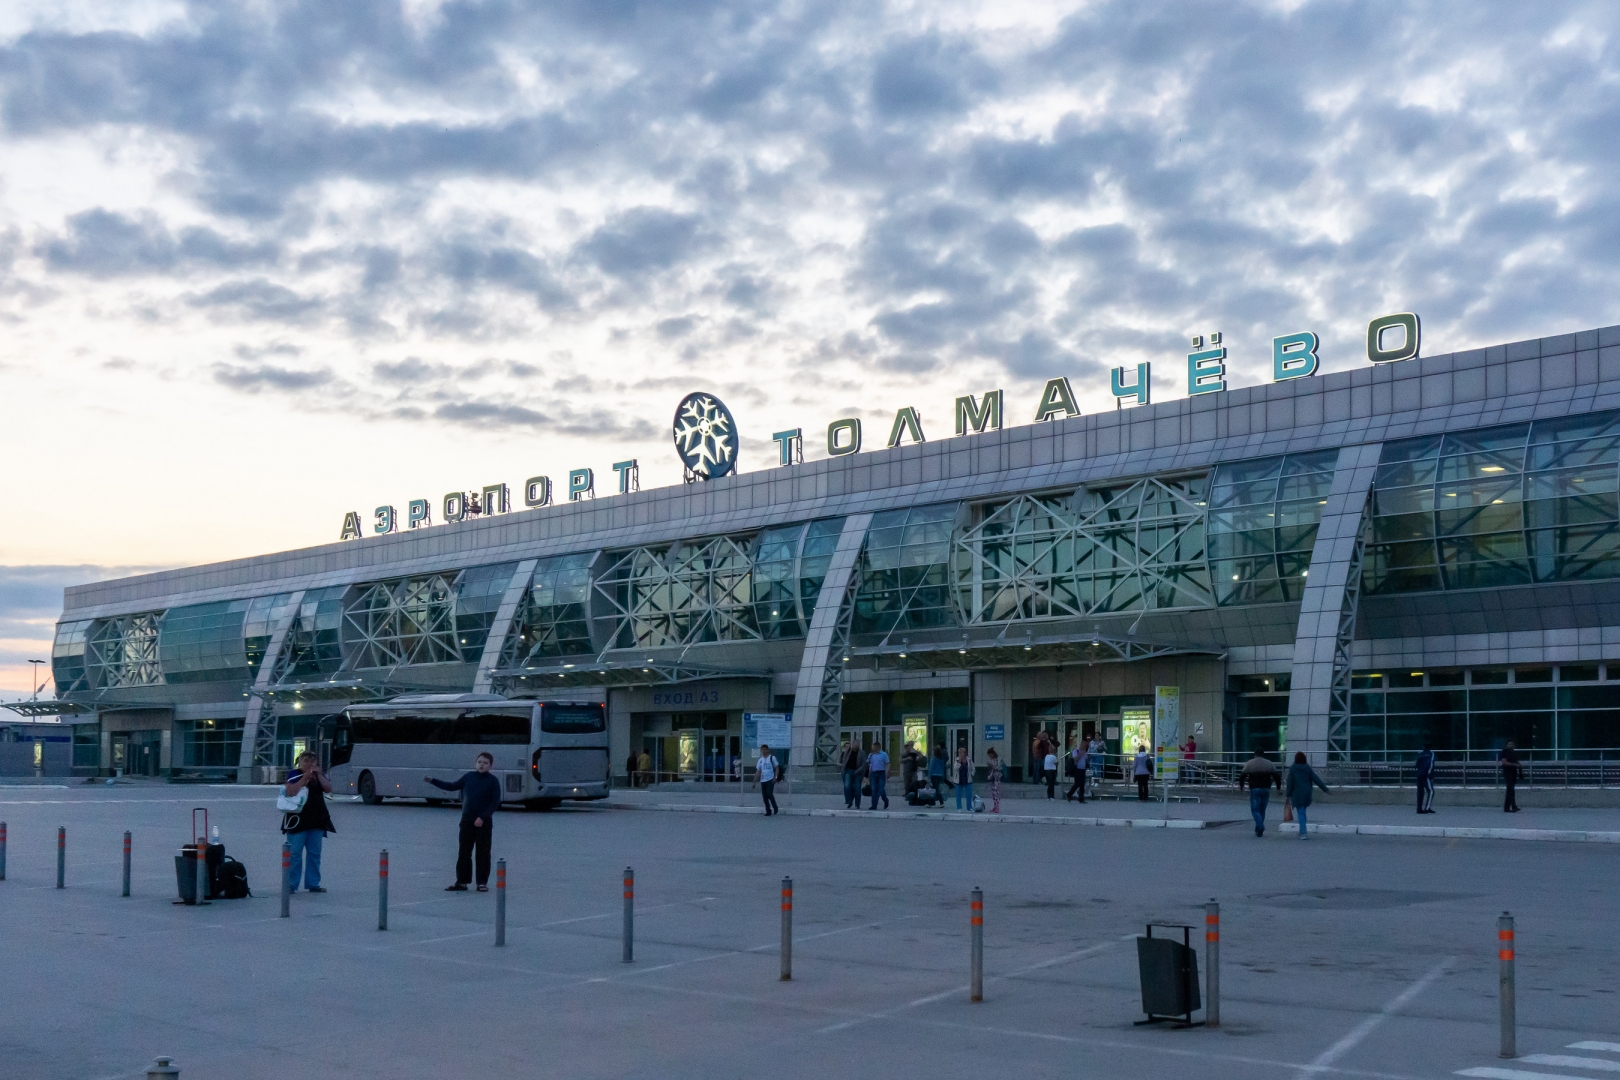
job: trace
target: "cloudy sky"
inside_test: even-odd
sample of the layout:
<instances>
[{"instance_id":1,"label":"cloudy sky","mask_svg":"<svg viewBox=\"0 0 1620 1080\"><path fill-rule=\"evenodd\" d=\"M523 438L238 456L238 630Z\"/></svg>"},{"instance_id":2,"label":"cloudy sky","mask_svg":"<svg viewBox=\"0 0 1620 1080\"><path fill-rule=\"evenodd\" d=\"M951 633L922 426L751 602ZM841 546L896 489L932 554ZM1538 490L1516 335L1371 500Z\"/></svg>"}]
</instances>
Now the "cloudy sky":
<instances>
[{"instance_id":1,"label":"cloudy sky","mask_svg":"<svg viewBox=\"0 0 1620 1080\"><path fill-rule=\"evenodd\" d=\"M1236 386L1269 380L1271 337L1306 329L1321 335L1324 371L1363 364L1366 320L1389 310L1421 313L1427 353L1614 323L1620 272L1620 8L1610 3L972 3L409 0L187 2L11 0L0 7L0 416L0 690L29 690L28 657L45 657L63 583L336 540L344 512L502 481L639 458L643 487L679 482L668 419L687 390L715 390L740 420L744 470L773 465L772 431L802 426L809 458L823 456L827 422L858 415L878 443L899 406L917 406L929 437L948 437L953 397L1004 387L1011 422L1027 422L1045 378L1070 376L1085 412L1109 408L1107 368L1154 360L1157 400L1183 396L1188 335L1223 331Z\"/></svg>"}]
</instances>

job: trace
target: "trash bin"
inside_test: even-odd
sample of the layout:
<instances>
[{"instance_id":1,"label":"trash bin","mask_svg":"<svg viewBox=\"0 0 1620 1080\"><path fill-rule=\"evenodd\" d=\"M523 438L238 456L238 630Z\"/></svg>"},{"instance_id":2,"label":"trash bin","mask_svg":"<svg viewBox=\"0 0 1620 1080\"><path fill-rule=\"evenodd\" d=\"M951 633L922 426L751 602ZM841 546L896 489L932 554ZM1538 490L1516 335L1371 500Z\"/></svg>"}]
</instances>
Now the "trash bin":
<instances>
[{"instance_id":1,"label":"trash bin","mask_svg":"<svg viewBox=\"0 0 1620 1080\"><path fill-rule=\"evenodd\" d=\"M1148 924L1145 936L1136 938L1143 1010L1148 1019L1137 1021L1138 1025L1169 1020L1184 1026L1195 1026L1191 1014L1202 1007L1199 990L1197 955L1190 943L1193 927L1176 924L1157 924L1164 928L1183 930L1183 940L1179 942L1170 937L1152 937L1154 924Z\"/></svg>"}]
</instances>

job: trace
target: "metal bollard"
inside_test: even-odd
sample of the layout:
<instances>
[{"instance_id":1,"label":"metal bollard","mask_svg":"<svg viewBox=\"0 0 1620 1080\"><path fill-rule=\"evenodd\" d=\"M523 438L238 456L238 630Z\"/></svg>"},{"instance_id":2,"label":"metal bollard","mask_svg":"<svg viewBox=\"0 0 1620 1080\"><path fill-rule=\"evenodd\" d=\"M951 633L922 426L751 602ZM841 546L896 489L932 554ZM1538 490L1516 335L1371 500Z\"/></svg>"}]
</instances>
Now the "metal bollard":
<instances>
[{"instance_id":1,"label":"metal bollard","mask_svg":"<svg viewBox=\"0 0 1620 1080\"><path fill-rule=\"evenodd\" d=\"M1504 1058L1516 1058L1515 951L1515 921L1509 912L1504 912L1498 921L1500 1024L1500 1056Z\"/></svg>"},{"instance_id":2,"label":"metal bollard","mask_svg":"<svg viewBox=\"0 0 1620 1080\"><path fill-rule=\"evenodd\" d=\"M0 881L5 880L7 835L7 823L0 821Z\"/></svg>"},{"instance_id":3,"label":"metal bollard","mask_svg":"<svg viewBox=\"0 0 1620 1080\"><path fill-rule=\"evenodd\" d=\"M284 842L282 850L281 899L281 905L280 918L290 918L290 888L291 858L290 845Z\"/></svg>"},{"instance_id":4,"label":"metal bollard","mask_svg":"<svg viewBox=\"0 0 1620 1080\"><path fill-rule=\"evenodd\" d=\"M1219 904L1213 897L1206 905L1205 922L1206 926L1205 937L1206 987L1205 1022L1207 1027L1214 1028L1220 1025L1219 997L1220 989L1219 963L1220 933Z\"/></svg>"},{"instance_id":5,"label":"metal bollard","mask_svg":"<svg viewBox=\"0 0 1620 1080\"><path fill-rule=\"evenodd\" d=\"M378 929L385 932L388 928L388 899L389 857L387 849L381 849L379 857L379 894Z\"/></svg>"},{"instance_id":6,"label":"metal bollard","mask_svg":"<svg viewBox=\"0 0 1620 1080\"><path fill-rule=\"evenodd\" d=\"M165 1056L159 1056L153 1066L149 1067L146 1072L147 1080L175 1080L179 1075L179 1069L173 1065L173 1059Z\"/></svg>"},{"instance_id":7,"label":"metal bollard","mask_svg":"<svg viewBox=\"0 0 1620 1080\"><path fill-rule=\"evenodd\" d=\"M506 889L507 885L506 868L506 863L504 859L499 859L496 866L496 925L495 946L500 947L505 946L506 926Z\"/></svg>"},{"instance_id":8,"label":"metal bollard","mask_svg":"<svg viewBox=\"0 0 1620 1080\"><path fill-rule=\"evenodd\" d=\"M57 876L56 889L65 889L65 826L59 827L58 834L57 861Z\"/></svg>"},{"instance_id":9,"label":"metal bollard","mask_svg":"<svg viewBox=\"0 0 1620 1080\"><path fill-rule=\"evenodd\" d=\"M130 831L125 831L123 838L122 883L122 896L128 898L131 894L131 855L132 839Z\"/></svg>"},{"instance_id":10,"label":"metal bollard","mask_svg":"<svg viewBox=\"0 0 1620 1080\"><path fill-rule=\"evenodd\" d=\"M971 962L971 986L970 1001L975 1002L983 1002L983 896L982 889L976 887L971 894L970 912Z\"/></svg>"},{"instance_id":11,"label":"metal bollard","mask_svg":"<svg viewBox=\"0 0 1620 1080\"><path fill-rule=\"evenodd\" d=\"M791 877L784 877L781 886L781 958L780 981L790 981L792 962L792 928L793 894Z\"/></svg>"},{"instance_id":12,"label":"metal bollard","mask_svg":"<svg viewBox=\"0 0 1620 1080\"><path fill-rule=\"evenodd\" d=\"M634 876L633 869L627 866L624 871L623 884L623 903L622 962L627 963L633 962L633 920Z\"/></svg>"}]
</instances>

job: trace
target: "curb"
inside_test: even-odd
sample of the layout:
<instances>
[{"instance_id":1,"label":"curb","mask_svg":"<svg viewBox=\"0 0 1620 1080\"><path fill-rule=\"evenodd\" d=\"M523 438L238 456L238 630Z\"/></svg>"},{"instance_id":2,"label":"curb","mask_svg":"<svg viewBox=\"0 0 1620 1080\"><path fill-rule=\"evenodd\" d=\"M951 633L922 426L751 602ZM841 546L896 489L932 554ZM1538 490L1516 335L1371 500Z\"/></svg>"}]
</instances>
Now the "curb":
<instances>
[{"instance_id":1,"label":"curb","mask_svg":"<svg viewBox=\"0 0 1620 1080\"><path fill-rule=\"evenodd\" d=\"M872 811L829 808L786 808L780 814L799 817L952 821L979 824L1022 824L1149 829L1206 830L1247 823L1242 819L1223 820L1102 818L1005 814L998 815L919 811ZM1598 843L1620 844L1620 831L1509 829L1461 827L1326 824L1310 825L1311 834ZM734 814L762 816L758 807L708 804L634 804L609 801L608 809L689 813ZM1273 838L1295 838L1297 834L1278 823L1268 823Z\"/></svg>"}]
</instances>

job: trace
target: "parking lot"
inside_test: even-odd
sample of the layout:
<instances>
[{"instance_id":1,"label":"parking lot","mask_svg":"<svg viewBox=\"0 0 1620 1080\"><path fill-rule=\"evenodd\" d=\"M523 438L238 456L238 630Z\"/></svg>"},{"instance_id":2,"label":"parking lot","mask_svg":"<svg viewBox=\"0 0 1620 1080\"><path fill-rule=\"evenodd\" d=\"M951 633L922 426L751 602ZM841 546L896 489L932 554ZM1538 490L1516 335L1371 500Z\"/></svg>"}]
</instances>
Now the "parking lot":
<instances>
[{"instance_id":1,"label":"parking lot","mask_svg":"<svg viewBox=\"0 0 1620 1080\"><path fill-rule=\"evenodd\" d=\"M267 790L73 786L66 789L0 788L0 819L9 823L8 879L0 885L7 998L0 1034L6 1076L77 1078L139 1076L157 1054L173 1055L185 1078L424 1077L480 1073L579 1077L954 1076L1335 1076L1440 1077L1497 1067L1496 917L1507 908L1518 917L1520 1053L1614 1064L1620 1055L1568 1046L1620 1041L1612 894L1620 874L1610 845L1321 835L1308 843L1261 843L1243 826L1192 831L972 826L958 822L663 813L599 808L499 815L494 852L510 865L507 947L494 947L494 896L451 893L455 809L337 803L324 857L326 895L294 895L290 920L278 918L279 822ZM1205 900L1223 904L1222 1028L1141 1028L1133 938L1147 921L1201 924ZM208 805L230 853L248 864L255 899L177 908L173 862L194 805ZM985 889L985 1002L968 1001L968 891ZM785 873L795 885L794 979L778 981L779 884ZM620 963L620 874L627 864L637 871L636 962ZM386 846L392 859L390 930L377 931L377 855ZM134 833L133 897L118 896L123 830ZM54 889L56 826L68 828L67 889ZM1512 1066L1552 1075L1589 1075L1568 1063Z\"/></svg>"}]
</instances>

